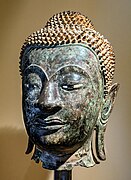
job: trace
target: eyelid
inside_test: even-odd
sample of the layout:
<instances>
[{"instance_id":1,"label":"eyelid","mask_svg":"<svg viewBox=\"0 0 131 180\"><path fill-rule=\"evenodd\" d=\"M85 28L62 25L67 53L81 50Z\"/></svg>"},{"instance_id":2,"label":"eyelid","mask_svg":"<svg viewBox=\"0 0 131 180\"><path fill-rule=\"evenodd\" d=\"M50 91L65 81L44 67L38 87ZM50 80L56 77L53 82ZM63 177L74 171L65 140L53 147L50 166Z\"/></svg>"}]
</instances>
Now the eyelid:
<instances>
[{"instance_id":1,"label":"eyelid","mask_svg":"<svg viewBox=\"0 0 131 180\"><path fill-rule=\"evenodd\" d=\"M68 85L62 85L62 88L65 90L69 91L79 89L85 85L81 83L80 84L76 84L72 85L71 86L67 84Z\"/></svg>"},{"instance_id":2,"label":"eyelid","mask_svg":"<svg viewBox=\"0 0 131 180\"><path fill-rule=\"evenodd\" d=\"M74 87L74 89L80 88L84 85L82 84L75 84Z\"/></svg>"},{"instance_id":3,"label":"eyelid","mask_svg":"<svg viewBox=\"0 0 131 180\"><path fill-rule=\"evenodd\" d=\"M40 88L40 85L36 83L32 84L34 88L37 88L35 87Z\"/></svg>"},{"instance_id":4,"label":"eyelid","mask_svg":"<svg viewBox=\"0 0 131 180\"><path fill-rule=\"evenodd\" d=\"M31 85L33 88L41 88L39 84L35 83L31 84L33 83L29 84L31 83L27 83L23 85L27 88L30 88Z\"/></svg>"}]
</instances>

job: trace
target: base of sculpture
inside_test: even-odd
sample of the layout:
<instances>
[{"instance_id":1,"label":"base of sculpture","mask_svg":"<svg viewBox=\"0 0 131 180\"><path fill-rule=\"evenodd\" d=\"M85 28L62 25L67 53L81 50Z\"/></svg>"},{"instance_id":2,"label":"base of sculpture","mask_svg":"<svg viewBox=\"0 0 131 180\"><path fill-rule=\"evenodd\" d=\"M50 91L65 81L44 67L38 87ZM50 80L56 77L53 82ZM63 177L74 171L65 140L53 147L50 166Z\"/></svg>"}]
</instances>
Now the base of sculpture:
<instances>
[{"instance_id":1,"label":"base of sculpture","mask_svg":"<svg viewBox=\"0 0 131 180\"><path fill-rule=\"evenodd\" d=\"M65 170L59 171L55 170L57 171L54 171L54 180L71 180L72 178L72 170L68 171L70 170Z\"/></svg>"}]
</instances>

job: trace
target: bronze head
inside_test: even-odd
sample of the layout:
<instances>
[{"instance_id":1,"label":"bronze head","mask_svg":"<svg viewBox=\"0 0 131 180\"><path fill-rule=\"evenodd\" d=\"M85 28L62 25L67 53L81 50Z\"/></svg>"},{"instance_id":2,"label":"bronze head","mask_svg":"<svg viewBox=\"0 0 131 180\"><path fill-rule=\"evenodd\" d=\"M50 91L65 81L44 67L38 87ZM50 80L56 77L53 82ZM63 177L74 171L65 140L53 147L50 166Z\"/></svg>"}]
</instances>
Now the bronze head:
<instances>
[{"instance_id":1,"label":"bronze head","mask_svg":"<svg viewBox=\"0 0 131 180\"><path fill-rule=\"evenodd\" d=\"M115 66L115 56L111 45L103 36L96 32L92 24L88 18L77 12L67 11L55 15L46 23L45 27L35 32L27 38L22 48L20 59L20 67L22 78L23 98L22 102L23 106L23 113L26 129L29 136L29 141L26 153L30 153L35 145L34 153L32 158L37 162L41 161L44 168L51 169L57 169L61 170L65 169L69 170L78 165L86 167L90 167L98 163L98 160L105 160L104 141L104 133L106 129L107 122L111 112L119 86L117 83L112 84ZM94 153L92 143L94 132L96 137L95 143L96 155Z\"/></svg>"}]
</instances>

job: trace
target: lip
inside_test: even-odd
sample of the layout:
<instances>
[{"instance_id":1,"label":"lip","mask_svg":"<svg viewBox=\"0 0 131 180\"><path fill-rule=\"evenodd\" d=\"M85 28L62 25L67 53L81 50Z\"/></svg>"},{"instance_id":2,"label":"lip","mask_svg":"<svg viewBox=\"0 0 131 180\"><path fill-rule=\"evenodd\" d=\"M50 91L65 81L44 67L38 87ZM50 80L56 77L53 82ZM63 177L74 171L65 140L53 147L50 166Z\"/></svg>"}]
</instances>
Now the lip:
<instances>
[{"instance_id":1,"label":"lip","mask_svg":"<svg viewBox=\"0 0 131 180\"><path fill-rule=\"evenodd\" d=\"M33 126L34 125L39 128L46 130L58 130L64 126L66 124L59 119L48 119L50 120L46 119L43 120L38 118L34 120L36 121L33 122Z\"/></svg>"}]
</instances>

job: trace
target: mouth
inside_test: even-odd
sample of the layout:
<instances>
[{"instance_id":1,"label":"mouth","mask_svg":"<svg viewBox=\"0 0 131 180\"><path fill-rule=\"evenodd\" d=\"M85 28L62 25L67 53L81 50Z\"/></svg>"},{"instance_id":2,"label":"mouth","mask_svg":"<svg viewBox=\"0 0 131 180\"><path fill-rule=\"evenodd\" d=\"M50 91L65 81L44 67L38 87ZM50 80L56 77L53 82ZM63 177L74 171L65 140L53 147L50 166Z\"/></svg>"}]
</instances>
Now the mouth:
<instances>
[{"instance_id":1,"label":"mouth","mask_svg":"<svg viewBox=\"0 0 131 180\"><path fill-rule=\"evenodd\" d=\"M53 130L57 131L62 128L65 124L64 122L63 122L59 119L48 119L50 120L46 119L43 120L38 118L34 120L36 121L33 122L33 126L34 124L37 128L47 130L45 131L49 130L49 131Z\"/></svg>"}]
</instances>

